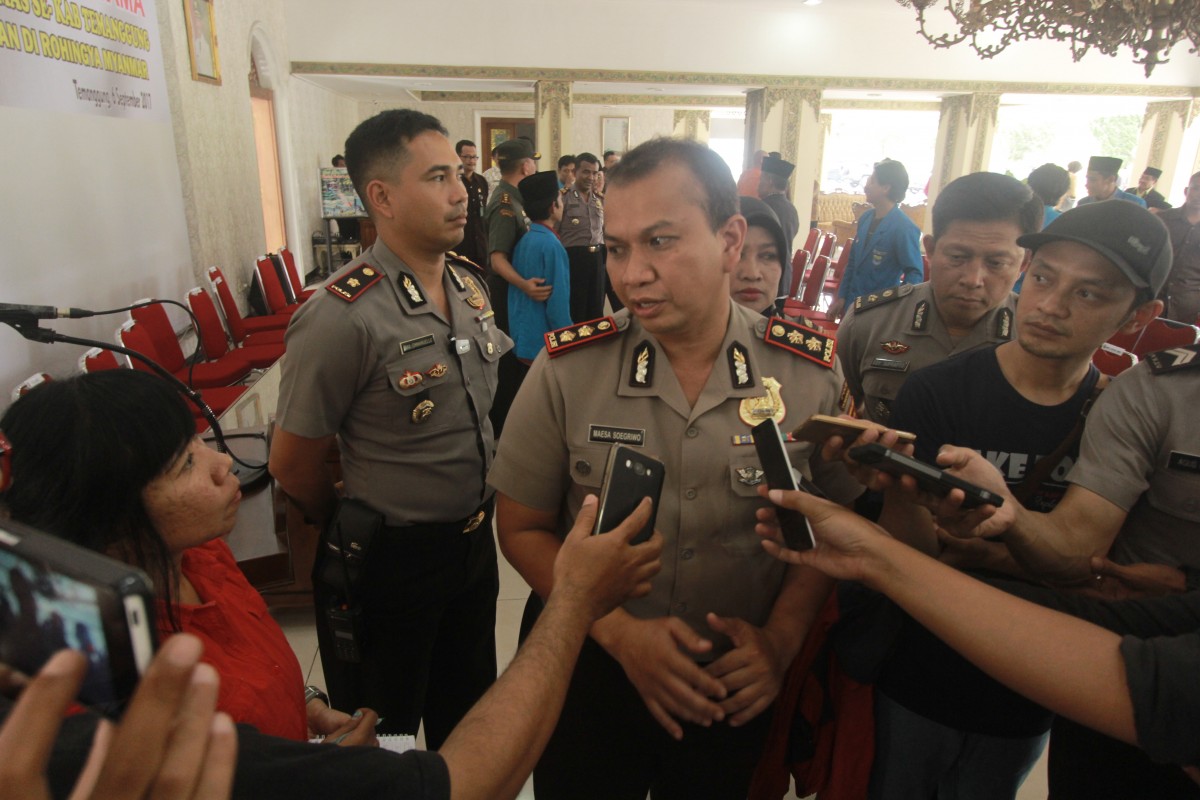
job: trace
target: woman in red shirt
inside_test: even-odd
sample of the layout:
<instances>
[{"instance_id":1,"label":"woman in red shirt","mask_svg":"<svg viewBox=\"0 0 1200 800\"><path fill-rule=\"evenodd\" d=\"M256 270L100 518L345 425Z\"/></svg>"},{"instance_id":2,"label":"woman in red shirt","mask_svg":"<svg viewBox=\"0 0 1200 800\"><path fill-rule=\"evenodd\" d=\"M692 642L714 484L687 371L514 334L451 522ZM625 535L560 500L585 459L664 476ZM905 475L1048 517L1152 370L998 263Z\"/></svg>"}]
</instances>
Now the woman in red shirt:
<instances>
[{"instance_id":1,"label":"woman in red shirt","mask_svg":"<svg viewBox=\"0 0 1200 800\"><path fill-rule=\"evenodd\" d=\"M196 435L193 418L179 394L162 378L131 370L111 370L45 384L13 403L0 423L12 446L12 485L0 498L12 518L145 569L154 581L159 598L158 627L161 639L183 630L204 640L204 658L220 675L219 709L265 734L301 740L311 732L347 744L375 744L374 713L365 709L354 716L328 708L320 697L308 702L299 663L277 623L270 617L264 601L243 576L222 537L232 531L241 497L239 482L230 471L232 459L207 447Z\"/></svg>"}]
</instances>

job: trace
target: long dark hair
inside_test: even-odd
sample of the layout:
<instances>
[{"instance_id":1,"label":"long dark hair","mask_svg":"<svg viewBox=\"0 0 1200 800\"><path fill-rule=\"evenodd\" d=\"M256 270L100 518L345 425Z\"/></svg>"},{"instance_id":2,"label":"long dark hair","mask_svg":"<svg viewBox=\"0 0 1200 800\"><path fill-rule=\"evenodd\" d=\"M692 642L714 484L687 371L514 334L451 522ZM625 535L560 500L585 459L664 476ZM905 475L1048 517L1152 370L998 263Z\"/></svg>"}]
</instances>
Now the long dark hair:
<instances>
[{"instance_id":1,"label":"long dark hair","mask_svg":"<svg viewBox=\"0 0 1200 800\"><path fill-rule=\"evenodd\" d=\"M178 628L173 599L177 594L177 581L166 542L151 523L142 500L142 491L186 450L195 434L195 423L181 396L162 378L134 370L110 370L45 383L14 402L0 420L0 426L12 444L12 486L0 496L0 500L13 519L142 568L153 578L159 595L166 603L172 627Z\"/></svg>"}]
</instances>

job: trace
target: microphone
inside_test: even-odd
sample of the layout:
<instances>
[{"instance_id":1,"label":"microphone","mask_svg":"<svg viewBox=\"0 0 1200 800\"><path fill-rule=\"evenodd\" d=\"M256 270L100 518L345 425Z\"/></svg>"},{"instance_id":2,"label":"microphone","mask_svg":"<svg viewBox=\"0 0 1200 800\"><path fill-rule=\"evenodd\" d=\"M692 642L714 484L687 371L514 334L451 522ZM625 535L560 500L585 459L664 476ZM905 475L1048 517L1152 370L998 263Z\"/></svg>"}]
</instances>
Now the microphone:
<instances>
[{"instance_id":1,"label":"microphone","mask_svg":"<svg viewBox=\"0 0 1200 800\"><path fill-rule=\"evenodd\" d=\"M94 312L85 309L75 308L59 308L51 306L0 303L0 322L16 322L40 319L75 318L82 318L94 316Z\"/></svg>"}]
</instances>

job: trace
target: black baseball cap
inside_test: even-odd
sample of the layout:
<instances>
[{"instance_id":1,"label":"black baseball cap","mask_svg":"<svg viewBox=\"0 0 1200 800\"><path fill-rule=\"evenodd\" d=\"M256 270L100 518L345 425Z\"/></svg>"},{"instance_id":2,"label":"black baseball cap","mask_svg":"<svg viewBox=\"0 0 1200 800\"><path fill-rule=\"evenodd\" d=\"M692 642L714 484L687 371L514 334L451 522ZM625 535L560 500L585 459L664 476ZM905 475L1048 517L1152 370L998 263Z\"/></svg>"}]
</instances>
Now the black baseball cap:
<instances>
[{"instance_id":1,"label":"black baseball cap","mask_svg":"<svg viewBox=\"0 0 1200 800\"><path fill-rule=\"evenodd\" d=\"M1114 199L1076 207L1058 217L1039 233L1023 235L1017 241L1018 245L1035 251L1043 245L1058 241L1071 241L1090 247L1112 262L1138 290L1146 290L1155 297L1164 286L1172 265L1173 253L1167 228L1154 214L1131 202Z\"/></svg>"}]
</instances>

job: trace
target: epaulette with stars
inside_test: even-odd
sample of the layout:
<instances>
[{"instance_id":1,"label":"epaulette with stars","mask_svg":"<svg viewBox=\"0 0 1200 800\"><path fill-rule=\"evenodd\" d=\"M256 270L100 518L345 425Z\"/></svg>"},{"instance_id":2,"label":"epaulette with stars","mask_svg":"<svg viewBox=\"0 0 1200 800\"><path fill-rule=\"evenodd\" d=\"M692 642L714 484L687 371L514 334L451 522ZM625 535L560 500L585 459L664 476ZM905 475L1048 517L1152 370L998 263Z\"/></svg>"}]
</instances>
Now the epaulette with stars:
<instances>
[{"instance_id":1,"label":"epaulette with stars","mask_svg":"<svg viewBox=\"0 0 1200 800\"><path fill-rule=\"evenodd\" d=\"M346 302L352 303L383 278L382 271L367 264L362 264L336 281L331 283L326 286L327 291Z\"/></svg>"},{"instance_id":2,"label":"epaulette with stars","mask_svg":"<svg viewBox=\"0 0 1200 800\"><path fill-rule=\"evenodd\" d=\"M780 317L772 317L768 322L764 338L765 342L828 368L832 368L836 349L835 339L817 330Z\"/></svg>"},{"instance_id":3,"label":"epaulette with stars","mask_svg":"<svg viewBox=\"0 0 1200 800\"><path fill-rule=\"evenodd\" d=\"M448 251L446 255L448 263L455 266L465 266L473 269L479 272L484 272L484 268L464 256L452 251Z\"/></svg>"},{"instance_id":4,"label":"epaulette with stars","mask_svg":"<svg viewBox=\"0 0 1200 800\"><path fill-rule=\"evenodd\" d=\"M1184 370L1200 368L1200 344L1177 347L1148 354L1144 357L1150 364L1150 369L1153 374L1158 375Z\"/></svg>"},{"instance_id":5,"label":"epaulette with stars","mask_svg":"<svg viewBox=\"0 0 1200 800\"><path fill-rule=\"evenodd\" d=\"M876 307L893 301L910 293L915 287L911 284L905 284L880 291L857 297L854 302L854 310L857 312Z\"/></svg>"},{"instance_id":6,"label":"epaulette with stars","mask_svg":"<svg viewBox=\"0 0 1200 800\"><path fill-rule=\"evenodd\" d=\"M616 335L618 331L614 318L610 316L571 325L554 331L547 332L544 336L548 358L553 358L578 347Z\"/></svg>"}]
</instances>

